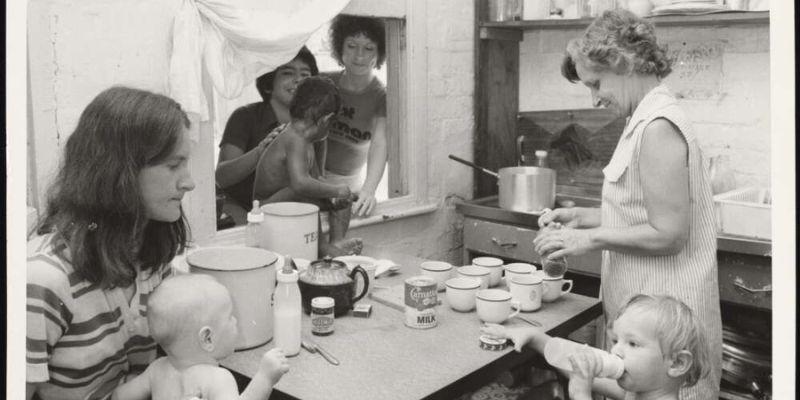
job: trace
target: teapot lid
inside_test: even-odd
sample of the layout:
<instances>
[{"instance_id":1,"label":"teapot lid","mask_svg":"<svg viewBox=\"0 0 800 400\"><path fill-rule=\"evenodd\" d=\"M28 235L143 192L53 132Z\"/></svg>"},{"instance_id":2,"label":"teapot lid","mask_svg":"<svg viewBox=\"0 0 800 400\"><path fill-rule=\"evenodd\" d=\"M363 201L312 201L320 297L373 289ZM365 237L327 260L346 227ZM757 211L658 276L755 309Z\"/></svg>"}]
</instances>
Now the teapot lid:
<instances>
[{"instance_id":1,"label":"teapot lid","mask_svg":"<svg viewBox=\"0 0 800 400\"><path fill-rule=\"evenodd\" d=\"M348 273L348 269L345 263L338 260L333 260L330 256L326 256L322 259L311 262L308 268L300 276L300 280L306 283L318 285L337 285L353 282Z\"/></svg>"}]
</instances>

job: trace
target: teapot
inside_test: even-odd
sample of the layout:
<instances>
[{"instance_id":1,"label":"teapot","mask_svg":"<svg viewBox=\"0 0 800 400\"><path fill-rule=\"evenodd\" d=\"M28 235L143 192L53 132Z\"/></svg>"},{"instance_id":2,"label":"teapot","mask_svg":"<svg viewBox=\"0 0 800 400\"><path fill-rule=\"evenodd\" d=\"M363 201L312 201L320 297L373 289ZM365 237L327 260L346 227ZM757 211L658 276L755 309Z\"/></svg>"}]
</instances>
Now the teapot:
<instances>
[{"instance_id":1,"label":"teapot","mask_svg":"<svg viewBox=\"0 0 800 400\"><path fill-rule=\"evenodd\" d=\"M360 266L356 266L349 272L345 263L327 256L322 259L311 262L308 268L299 275L299 285L302 301L302 308L306 314L310 314L312 298L322 296L334 298L334 316L338 317L347 313L357 301L364 297L368 290L369 280L366 270ZM361 293L356 296L356 274L361 275L364 283Z\"/></svg>"}]
</instances>

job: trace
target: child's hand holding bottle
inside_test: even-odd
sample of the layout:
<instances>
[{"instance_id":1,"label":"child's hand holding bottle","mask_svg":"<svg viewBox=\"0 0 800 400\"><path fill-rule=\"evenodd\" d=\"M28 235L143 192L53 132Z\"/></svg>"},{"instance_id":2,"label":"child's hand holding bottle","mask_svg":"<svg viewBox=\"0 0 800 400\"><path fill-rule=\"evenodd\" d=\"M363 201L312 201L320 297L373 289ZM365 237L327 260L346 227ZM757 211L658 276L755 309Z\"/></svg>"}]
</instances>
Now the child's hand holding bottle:
<instances>
[{"instance_id":1,"label":"child's hand holding bottle","mask_svg":"<svg viewBox=\"0 0 800 400\"><path fill-rule=\"evenodd\" d=\"M524 346L534 341L537 335L545 335L544 332L537 328L533 327L506 327L498 324L486 323L481 329L481 334L489 335L494 337L510 339L514 344L514 348L517 352L521 352Z\"/></svg>"},{"instance_id":2,"label":"child's hand holding bottle","mask_svg":"<svg viewBox=\"0 0 800 400\"><path fill-rule=\"evenodd\" d=\"M258 373L261 374L274 386L289 369L289 365L288 360L285 356L283 350L277 348L273 348L265 353L262 357L259 367Z\"/></svg>"},{"instance_id":3,"label":"child's hand holding bottle","mask_svg":"<svg viewBox=\"0 0 800 400\"><path fill-rule=\"evenodd\" d=\"M568 358L571 368L568 390L570 399L581 400L592 400L592 386L594 378L600 376L603 370L603 360L601 356L588 347L570 355Z\"/></svg>"}]
</instances>

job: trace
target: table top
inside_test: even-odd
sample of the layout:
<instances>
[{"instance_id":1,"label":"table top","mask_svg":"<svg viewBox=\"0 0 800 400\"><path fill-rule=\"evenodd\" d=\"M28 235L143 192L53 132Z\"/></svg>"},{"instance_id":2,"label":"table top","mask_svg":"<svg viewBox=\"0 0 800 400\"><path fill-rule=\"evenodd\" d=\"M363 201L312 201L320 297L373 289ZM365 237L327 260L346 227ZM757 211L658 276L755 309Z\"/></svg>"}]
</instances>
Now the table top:
<instances>
[{"instance_id":1,"label":"table top","mask_svg":"<svg viewBox=\"0 0 800 400\"><path fill-rule=\"evenodd\" d=\"M339 366L330 365L320 354L312 354L303 349L298 355L290 358L290 370L276 386L272 396L277 398L318 399L344 398L351 399L398 399L453 398L467 387L473 388L479 383L487 383L500 372L535 357L535 351L527 349L521 353L515 353L511 347L502 351L482 350L479 345L479 329L481 324L475 312L461 313L449 308L443 291L438 293L442 303L437 309L438 326L422 330L410 328L404 325L404 313L393 307L367 297L359 302L373 304L370 318L359 318L349 315L336 318L333 335L322 337L310 335L310 318L304 314L302 320L303 334L327 350L341 362ZM541 323L544 329L553 335L564 336L599 316L602 311L599 299L569 293L552 303L545 303L541 309L534 312L519 314ZM383 290L390 290L419 272L419 264L424 260L413 256L389 253L366 245L363 254L382 259L390 259L401 266L401 274L376 279L373 294ZM256 371L261 355L274 346L271 341L264 346L236 353L222 361L221 365L249 378ZM515 318L504 323L509 326L527 326L525 322Z\"/></svg>"}]
</instances>

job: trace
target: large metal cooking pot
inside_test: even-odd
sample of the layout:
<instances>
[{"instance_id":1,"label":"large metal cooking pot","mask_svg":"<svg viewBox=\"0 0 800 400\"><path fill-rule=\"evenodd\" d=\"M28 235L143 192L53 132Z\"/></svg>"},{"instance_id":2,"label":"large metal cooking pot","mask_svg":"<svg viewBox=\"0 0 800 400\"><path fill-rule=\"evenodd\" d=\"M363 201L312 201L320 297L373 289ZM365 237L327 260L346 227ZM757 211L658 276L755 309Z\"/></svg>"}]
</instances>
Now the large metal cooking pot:
<instances>
[{"instance_id":1,"label":"large metal cooking pot","mask_svg":"<svg viewBox=\"0 0 800 400\"><path fill-rule=\"evenodd\" d=\"M545 209L554 207L556 186L556 174L553 169L527 166L501 168L497 173L455 156L449 154L449 158L497 178L499 187L498 194L499 206L504 209L522 212L539 212Z\"/></svg>"}]
</instances>

